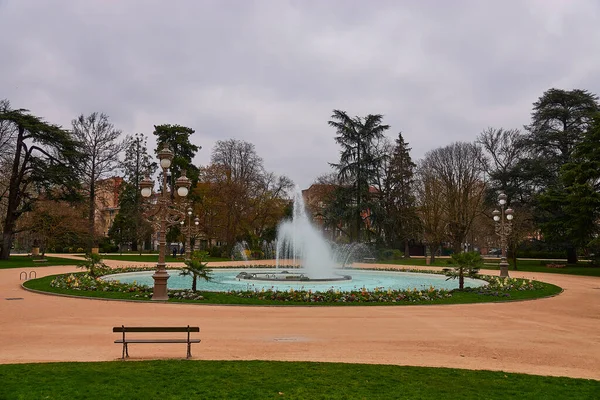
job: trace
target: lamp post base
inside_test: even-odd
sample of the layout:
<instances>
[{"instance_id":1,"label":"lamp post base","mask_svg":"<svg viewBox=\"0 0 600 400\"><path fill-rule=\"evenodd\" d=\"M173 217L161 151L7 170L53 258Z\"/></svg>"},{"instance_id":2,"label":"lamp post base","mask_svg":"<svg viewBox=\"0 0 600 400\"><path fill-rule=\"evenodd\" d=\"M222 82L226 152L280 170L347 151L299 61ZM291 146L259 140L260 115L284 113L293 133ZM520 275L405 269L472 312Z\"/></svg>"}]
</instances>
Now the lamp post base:
<instances>
[{"instance_id":1,"label":"lamp post base","mask_svg":"<svg viewBox=\"0 0 600 400\"><path fill-rule=\"evenodd\" d=\"M154 280L153 295L151 300L155 300L162 301L168 300L167 281L170 277L163 266L162 268L158 267L156 271L152 276Z\"/></svg>"},{"instance_id":2,"label":"lamp post base","mask_svg":"<svg viewBox=\"0 0 600 400\"><path fill-rule=\"evenodd\" d=\"M499 265L500 267L500 277L509 277L508 269L509 265L509 263L503 258L500 263Z\"/></svg>"}]
</instances>

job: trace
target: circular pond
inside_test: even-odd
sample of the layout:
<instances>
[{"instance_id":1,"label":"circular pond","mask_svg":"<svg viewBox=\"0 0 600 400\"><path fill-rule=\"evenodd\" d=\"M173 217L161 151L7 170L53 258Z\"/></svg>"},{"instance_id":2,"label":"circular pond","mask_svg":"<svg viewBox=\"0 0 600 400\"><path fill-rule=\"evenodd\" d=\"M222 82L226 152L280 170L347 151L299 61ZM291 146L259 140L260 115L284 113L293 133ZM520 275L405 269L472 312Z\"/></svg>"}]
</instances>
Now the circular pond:
<instances>
[{"instance_id":1,"label":"circular pond","mask_svg":"<svg viewBox=\"0 0 600 400\"><path fill-rule=\"evenodd\" d=\"M208 282L198 279L196 288L200 291L210 291L219 292L251 290L274 289L282 291L295 290L311 290L315 292L332 290L346 291L357 290L364 288L370 290L381 289L403 290L416 288L418 290L428 289L431 287L450 290L458 287L458 280L449 280L443 275L401 272L363 270L343 270L339 272L340 277L350 275L350 279L331 281L294 281L290 282L267 280L247 280L236 278L242 272L253 274L271 274L276 271L272 269L249 269L213 269L211 273L212 280ZM153 287L152 271L136 272L110 275L102 278L108 280L115 280L124 283L134 283ZM168 282L169 289L190 289L192 282L190 276L181 276L177 270L169 270L170 278ZM484 280L465 278L465 287L478 287L488 284Z\"/></svg>"}]
</instances>

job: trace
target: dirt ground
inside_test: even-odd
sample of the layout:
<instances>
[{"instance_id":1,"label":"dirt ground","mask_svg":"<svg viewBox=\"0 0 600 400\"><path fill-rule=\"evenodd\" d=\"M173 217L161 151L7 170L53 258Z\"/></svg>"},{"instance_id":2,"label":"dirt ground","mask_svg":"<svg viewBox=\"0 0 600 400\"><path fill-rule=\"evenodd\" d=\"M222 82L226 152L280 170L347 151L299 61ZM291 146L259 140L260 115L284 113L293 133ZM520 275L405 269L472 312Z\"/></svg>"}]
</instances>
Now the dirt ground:
<instances>
[{"instance_id":1,"label":"dirt ground","mask_svg":"<svg viewBox=\"0 0 600 400\"><path fill-rule=\"evenodd\" d=\"M490 304L381 307L284 307L226 306L150 303L81 299L38 294L24 290L19 279L21 269L0 269L0 363L20 363L62 361L106 361L120 359L122 346L113 342L119 335L112 333L112 326L129 325L155 326L168 325L196 325L201 327L201 343L191 347L195 360L283 360L386 364L496 370L534 374L600 379L600 278L511 271L511 276L533 278L561 286L565 291L556 297L531 301ZM135 344L130 346L131 360L185 357L185 344ZM72 266L35 268L38 277L77 270Z\"/></svg>"}]
</instances>

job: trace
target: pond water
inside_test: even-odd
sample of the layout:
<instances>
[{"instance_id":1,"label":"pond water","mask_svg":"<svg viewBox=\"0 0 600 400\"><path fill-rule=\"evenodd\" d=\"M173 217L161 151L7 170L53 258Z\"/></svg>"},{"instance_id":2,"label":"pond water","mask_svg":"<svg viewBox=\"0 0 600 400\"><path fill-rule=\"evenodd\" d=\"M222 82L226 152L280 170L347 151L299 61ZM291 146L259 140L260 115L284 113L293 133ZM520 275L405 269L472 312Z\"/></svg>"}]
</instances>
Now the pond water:
<instances>
[{"instance_id":1,"label":"pond water","mask_svg":"<svg viewBox=\"0 0 600 400\"><path fill-rule=\"evenodd\" d=\"M373 290L377 288L381 290L429 289L431 287L448 290L458 288L458 279L449 280L443 275L403 272L362 270L346 269L337 271L336 274L352 276L351 280L320 282L303 281L291 282L255 281L240 280L235 277L241 272L254 273L272 273L277 271L273 269L232 269L212 269L212 281L207 282L199 279L197 283L197 290L202 291L226 292L232 290L261 290L276 289L282 291L287 291L292 288L296 290L312 290L313 292L333 290L345 291L358 290L362 288ZM144 271L105 276L104 279L111 280L117 280L123 283L135 283L153 287L152 271ZM168 282L169 289L191 289L192 280L190 276L181 276L177 270L169 270L170 278ZM474 279L465 278L465 287L478 287L486 285L486 281Z\"/></svg>"}]
</instances>

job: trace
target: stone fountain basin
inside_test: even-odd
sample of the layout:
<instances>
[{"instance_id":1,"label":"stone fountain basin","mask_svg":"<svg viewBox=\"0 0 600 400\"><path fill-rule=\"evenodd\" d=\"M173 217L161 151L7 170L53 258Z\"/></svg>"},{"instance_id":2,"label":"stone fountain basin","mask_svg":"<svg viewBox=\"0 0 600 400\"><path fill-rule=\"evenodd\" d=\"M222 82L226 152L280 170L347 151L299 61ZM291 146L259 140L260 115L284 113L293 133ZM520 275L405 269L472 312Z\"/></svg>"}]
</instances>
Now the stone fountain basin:
<instances>
[{"instance_id":1,"label":"stone fountain basin","mask_svg":"<svg viewBox=\"0 0 600 400\"><path fill-rule=\"evenodd\" d=\"M290 273L288 270L282 270L284 271L270 272L248 272L244 271L235 276L240 281L253 281L276 282L296 282L294 281L303 282L327 282L348 281L353 279L350 275L333 275L326 277L309 277L306 273L295 271Z\"/></svg>"}]
</instances>

